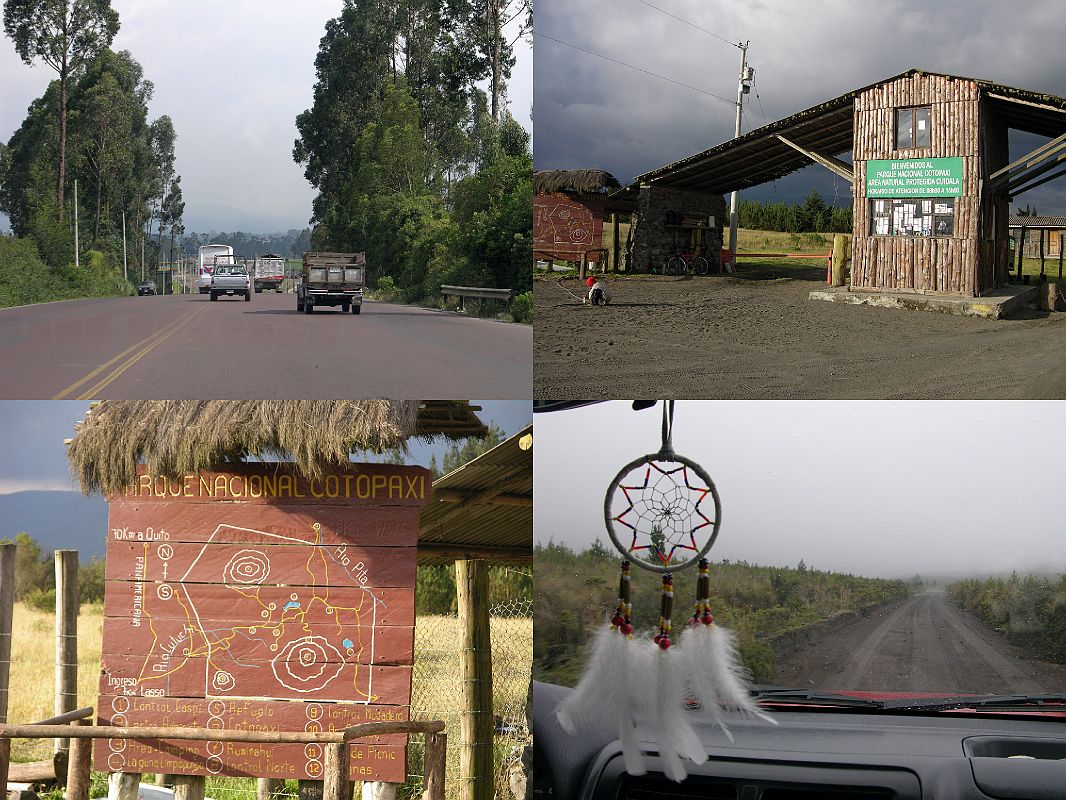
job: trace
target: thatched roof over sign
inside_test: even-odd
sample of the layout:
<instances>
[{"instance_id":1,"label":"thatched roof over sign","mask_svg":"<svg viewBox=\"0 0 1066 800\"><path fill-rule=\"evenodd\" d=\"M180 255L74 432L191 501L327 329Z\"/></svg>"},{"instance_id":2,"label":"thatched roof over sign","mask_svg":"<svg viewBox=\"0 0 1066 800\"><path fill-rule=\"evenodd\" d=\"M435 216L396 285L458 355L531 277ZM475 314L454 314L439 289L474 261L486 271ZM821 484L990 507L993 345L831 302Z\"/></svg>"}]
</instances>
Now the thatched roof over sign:
<instances>
[{"instance_id":1,"label":"thatched roof over sign","mask_svg":"<svg viewBox=\"0 0 1066 800\"><path fill-rule=\"evenodd\" d=\"M594 169L583 169L579 170L543 170L535 171L533 176L534 194L566 193L581 194L603 194L620 186L616 178L607 171Z\"/></svg>"},{"instance_id":2,"label":"thatched roof over sign","mask_svg":"<svg viewBox=\"0 0 1066 800\"><path fill-rule=\"evenodd\" d=\"M373 400L351 401L106 401L93 405L68 445L68 461L84 492L117 493L135 482L138 464L146 464L152 473L172 478L228 463L240 462L249 457L293 461L307 477L319 477L329 468L349 463L351 451L382 452L396 448L404 449L409 438L429 439L440 434L455 439L486 436L487 429L474 412L481 409L464 401Z\"/></svg>"},{"instance_id":3,"label":"thatched roof over sign","mask_svg":"<svg viewBox=\"0 0 1066 800\"><path fill-rule=\"evenodd\" d=\"M463 558L480 558L493 562L532 563L533 481L532 426L528 426L492 449L434 482L431 501L421 509L418 553L419 563L444 563Z\"/></svg>"}]
</instances>

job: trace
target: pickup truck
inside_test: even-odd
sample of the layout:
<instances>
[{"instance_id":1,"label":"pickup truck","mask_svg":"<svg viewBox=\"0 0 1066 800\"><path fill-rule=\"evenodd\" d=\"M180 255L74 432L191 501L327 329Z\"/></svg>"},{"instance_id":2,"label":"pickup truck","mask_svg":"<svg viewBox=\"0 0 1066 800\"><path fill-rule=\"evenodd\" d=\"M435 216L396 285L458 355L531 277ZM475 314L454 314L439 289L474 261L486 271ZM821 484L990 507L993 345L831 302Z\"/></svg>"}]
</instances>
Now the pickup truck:
<instances>
[{"instance_id":1,"label":"pickup truck","mask_svg":"<svg viewBox=\"0 0 1066 800\"><path fill-rule=\"evenodd\" d=\"M274 254L268 254L261 257L257 257L254 262L254 291L259 293L266 289L271 289L280 293L286 270L286 260Z\"/></svg>"},{"instance_id":2,"label":"pickup truck","mask_svg":"<svg viewBox=\"0 0 1066 800\"><path fill-rule=\"evenodd\" d=\"M246 302L250 301L253 289L250 276L246 267L239 264L215 264L210 291L210 301L216 301L220 295L243 295Z\"/></svg>"},{"instance_id":3,"label":"pickup truck","mask_svg":"<svg viewBox=\"0 0 1066 800\"><path fill-rule=\"evenodd\" d=\"M297 288L297 311L311 314L316 306L340 306L343 312L360 313L365 281L366 253L342 253L310 252L304 254L302 276Z\"/></svg>"}]
</instances>

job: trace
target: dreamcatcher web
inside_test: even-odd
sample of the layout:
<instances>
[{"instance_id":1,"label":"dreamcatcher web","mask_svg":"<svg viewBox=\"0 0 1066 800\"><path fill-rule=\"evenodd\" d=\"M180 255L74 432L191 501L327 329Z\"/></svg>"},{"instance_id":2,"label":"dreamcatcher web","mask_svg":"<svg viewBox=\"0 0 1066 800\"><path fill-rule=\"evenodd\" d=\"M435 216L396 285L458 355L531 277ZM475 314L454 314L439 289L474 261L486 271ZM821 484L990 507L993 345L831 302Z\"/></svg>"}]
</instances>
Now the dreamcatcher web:
<instances>
[{"instance_id":1,"label":"dreamcatcher web","mask_svg":"<svg viewBox=\"0 0 1066 800\"><path fill-rule=\"evenodd\" d=\"M665 567L674 564L679 550L698 554L703 548L697 537L699 531L715 524L716 515L712 500L705 508L704 502L713 491L687 464L679 462L646 460L620 479L614 507L625 507L611 518L614 522L628 530L628 552L636 554L646 550L645 555ZM683 560L688 561L695 556L689 556Z\"/></svg>"}]
</instances>

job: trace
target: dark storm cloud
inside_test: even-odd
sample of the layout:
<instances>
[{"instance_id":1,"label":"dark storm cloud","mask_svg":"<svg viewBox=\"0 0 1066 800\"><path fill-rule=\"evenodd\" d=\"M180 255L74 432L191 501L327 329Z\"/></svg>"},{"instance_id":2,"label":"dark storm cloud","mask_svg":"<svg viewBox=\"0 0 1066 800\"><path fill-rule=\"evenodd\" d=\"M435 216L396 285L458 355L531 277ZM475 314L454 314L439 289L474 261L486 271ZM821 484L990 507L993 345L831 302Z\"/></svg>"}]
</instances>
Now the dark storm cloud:
<instances>
[{"instance_id":1,"label":"dark storm cloud","mask_svg":"<svg viewBox=\"0 0 1066 800\"><path fill-rule=\"evenodd\" d=\"M1061 47L1062 19L1059 0L1036 0L1022 6L989 2L852 2L816 0L734 3L700 0L656 0L653 4L724 37L750 39L749 63L756 68L756 87L762 105L753 92L745 109L745 131L912 68L980 78L1051 94L1066 95L1066 49ZM534 66L535 102L535 158L537 169L603 167L623 180L732 138L739 50L635 0L536 0L535 31L692 85L731 101L724 102L537 36ZM1038 206L1042 213L1066 213L1066 191L1060 179L1020 199ZM812 187L832 195L832 177L813 168L807 178L778 181L778 196L788 200ZM752 193L774 199L772 186Z\"/></svg>"}]
</instances>

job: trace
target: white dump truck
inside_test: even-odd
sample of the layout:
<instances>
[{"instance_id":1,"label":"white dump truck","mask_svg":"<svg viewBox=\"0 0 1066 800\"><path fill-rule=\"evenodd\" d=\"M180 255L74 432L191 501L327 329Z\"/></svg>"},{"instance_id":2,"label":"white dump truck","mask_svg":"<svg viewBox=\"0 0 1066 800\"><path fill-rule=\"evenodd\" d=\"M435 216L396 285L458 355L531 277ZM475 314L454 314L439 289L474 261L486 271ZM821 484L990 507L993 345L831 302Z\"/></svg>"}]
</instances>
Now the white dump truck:
<instances>
[{"instance_id":1,"label":"white dump truck","mask_svg":"<svg viewBox=\"0 0 1066 800\"><path fill-rule=\"evenodd\" d=\"M286 270L286 259L275 254L268 254L254 259L254 292L259 293L265 290L269 289L281 292Z\"/></svg>"}]
</instances>

